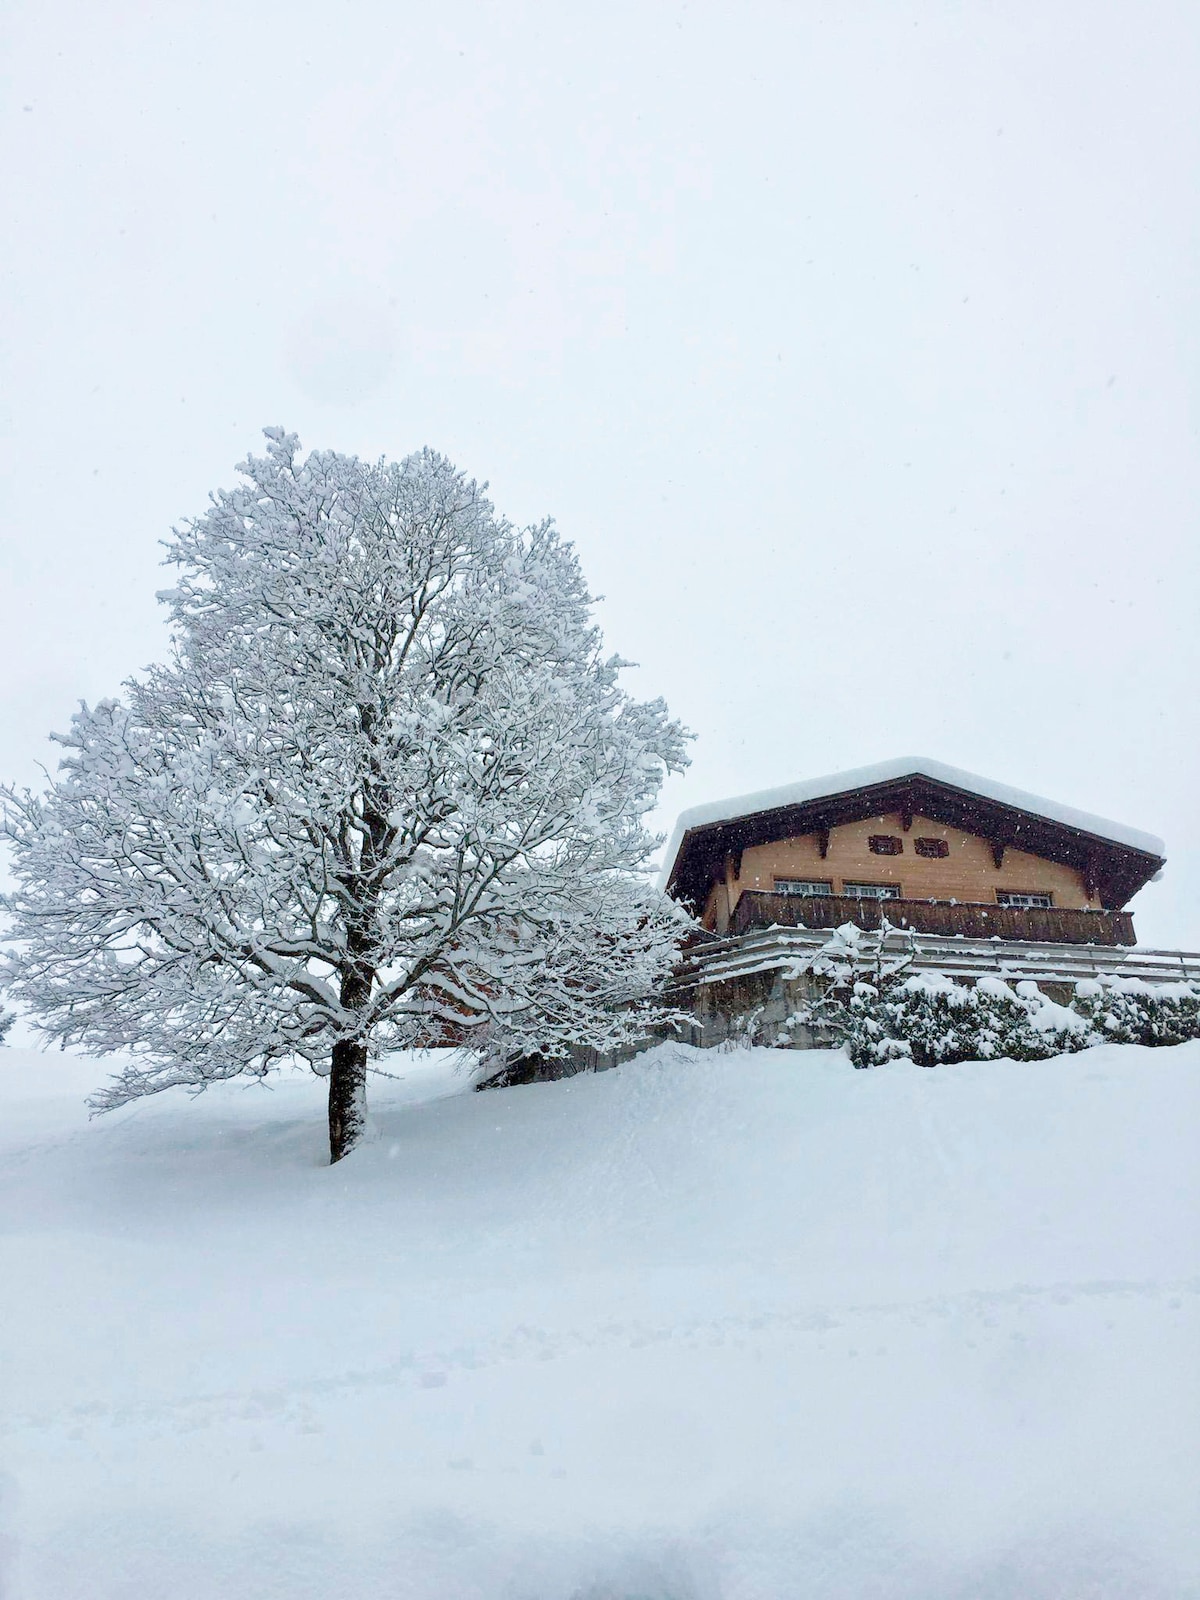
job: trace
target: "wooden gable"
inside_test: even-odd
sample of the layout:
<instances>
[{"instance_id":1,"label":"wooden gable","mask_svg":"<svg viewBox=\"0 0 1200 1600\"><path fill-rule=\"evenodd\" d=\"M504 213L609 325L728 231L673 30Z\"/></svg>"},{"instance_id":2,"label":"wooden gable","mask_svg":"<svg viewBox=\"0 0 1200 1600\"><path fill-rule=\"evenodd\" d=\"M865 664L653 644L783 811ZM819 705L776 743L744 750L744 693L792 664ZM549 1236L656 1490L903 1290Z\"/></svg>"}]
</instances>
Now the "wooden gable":
<instances>
[{"instance_id":1,"label":"wooden gable","mask_svg":"<svg viewBox=\"0 0 1200 1600\"><path fill-rule=\"evenodd\" d=\"M891 814L898 816L902 828L910 827L913 817L928 817L985 841L998 868L1009 849L1077 870L1089 898L1098 898L1104 909L1119 910L1165 864L1162 855L1097 832L917 771L819 796L701 823L685 830L666 878L667 891L698 910L704 903L712 883L726 874L731 859L736 873L742 852L754 845L812 835L820 842L836 826Z\"/></svg>"}]
</instances>

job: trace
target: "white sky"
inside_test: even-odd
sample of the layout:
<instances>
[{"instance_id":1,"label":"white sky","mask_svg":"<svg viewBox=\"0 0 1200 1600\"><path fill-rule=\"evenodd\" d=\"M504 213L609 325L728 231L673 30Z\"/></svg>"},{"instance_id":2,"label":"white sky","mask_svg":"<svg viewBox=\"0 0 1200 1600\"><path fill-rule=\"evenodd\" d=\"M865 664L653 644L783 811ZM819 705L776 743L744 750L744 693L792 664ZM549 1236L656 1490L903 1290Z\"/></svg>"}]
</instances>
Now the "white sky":
<instances>
[{"instance_id":1,"label":"white sky","mask_svg":"<svg viewBox=\"0 0 1200 1600\"><path fill-rule=\"evenodd\" d=\"M157 540L224 482L268 422L296 429L306 445L399 456L428 442L491 485L498 508L520 522L551 513L578 545L611 645L642 664L632 686L666 699L697 733L692 771L668 787L663 829L680 807L904 754L926 754L1165 836L1172 864L1135 904L1143 944L1200 946L1196 728L1200 143L1200 7L1184 3L714 4L224 3L7 0L0 50L0 156L5 194L0 774L31 781L78 697L97 698L162 650Z\"/></svg>"}]
</instances>

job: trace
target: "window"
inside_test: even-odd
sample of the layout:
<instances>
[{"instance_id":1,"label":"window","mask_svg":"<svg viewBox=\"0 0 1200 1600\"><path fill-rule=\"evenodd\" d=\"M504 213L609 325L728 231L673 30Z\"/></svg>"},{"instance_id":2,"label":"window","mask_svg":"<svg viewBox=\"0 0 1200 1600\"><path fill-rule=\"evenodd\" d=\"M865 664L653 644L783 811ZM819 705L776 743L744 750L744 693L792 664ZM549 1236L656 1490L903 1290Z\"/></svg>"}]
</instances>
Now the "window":
<instances>
[{"instance_id":1,"label":"window","mask_svg":"<svg viewBox=\"0 0 1200 1600\"><path fill-rule=\"evenodd\" d=\"M915 852L917 856L931 859L939 859L949 857L949 843L945 839L924 837L917 837L914 843Z\"/></svg>"},{"instance_id":2,"label":"window","mask_svg":"<svg viewBox=\"0 0 1200 1600\"><path fill-rule=\"evenodd\" d=\"M832 892L832 883L823 881L781 879L775 878L774 889L777 894L800 896L830 896Z\"/></svg>"},{"instance_id":3,"label":"window","mask_svg":"<svg viewBox=\"0 0 1200 1600\"><path fill-rule=\"evenodd\" d=\"M843 894L849 898L887 900L901 898L900 886L892 884L847 883L843 884Z\"/></svg>"},{"instance_id":4,"label":"window","mask_svg":"<svg viewBox=\"0 0 1200 1600\"><path fill-rule=\"evenodd\" d=\"M998 905L1023 908L1051 908L1053 903L1051 894L997 891L996 897Z\"/></svg>"},{"instance_id":5,"label":"window","mask_svg":"<svg viewBox=\"0 0 1200 1600\"><path fill-rule=\"evenodd\" d=\"M897 836L881 835L871 835L869 839L869 848L872 853L888 856L895 856L901 854L903 850L903 840Z\"/></svg>"}]
</instances>

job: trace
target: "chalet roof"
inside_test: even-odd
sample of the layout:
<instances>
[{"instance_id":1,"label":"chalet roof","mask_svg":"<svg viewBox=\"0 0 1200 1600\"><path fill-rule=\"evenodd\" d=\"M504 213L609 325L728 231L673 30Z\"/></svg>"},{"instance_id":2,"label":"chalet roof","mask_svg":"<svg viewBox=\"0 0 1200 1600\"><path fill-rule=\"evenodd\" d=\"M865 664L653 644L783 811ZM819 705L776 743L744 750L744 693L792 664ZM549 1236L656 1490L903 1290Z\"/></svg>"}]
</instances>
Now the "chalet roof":
<instances>
[{"instance_id":1,"label":"chalet roof","mask_svg":"<svg viewBox=\"0 0 1200 1600\"><path fill-rule=\"evenodd\" d=\"M727 852L879 814L909 811L1089 872L1096 878L1105 905L1117 908L1160 871L1164 863L1164 842L1155 836L924 757L906 757L691 808L680 815L667 848L660 886L680 899L701 900L717 864Z\"/></svg>"}]
</instances>

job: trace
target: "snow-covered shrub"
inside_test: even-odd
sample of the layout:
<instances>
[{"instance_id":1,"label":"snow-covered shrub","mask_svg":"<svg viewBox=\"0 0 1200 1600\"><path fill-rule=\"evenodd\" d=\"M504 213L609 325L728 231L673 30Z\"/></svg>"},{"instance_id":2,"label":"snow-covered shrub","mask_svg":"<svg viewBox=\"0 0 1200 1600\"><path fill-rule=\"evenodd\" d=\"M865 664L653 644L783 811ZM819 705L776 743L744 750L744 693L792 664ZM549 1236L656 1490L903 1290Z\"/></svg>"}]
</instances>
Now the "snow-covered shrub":
<instances>
[{"instance_id":1,"label":"snow-covered shrub","mask_svg":"<svg viewBox=\"0 0 1200 1600\"><path fill-rule=\"evenodd\" d=\"M910 934L900 953L889 953L885 945L892 930L886 923L874 935L850 926L837 930L803 968L826 981L825 994L790 1020L808 1023L833 1043L841 1045L858 1068L904 1057L924 1066L982 1059L1040 1060L1106 1042L1166 1045L1200 1037L1200 985L1184 982L1156 985L1115 976L1081 982L1069 1007L1053 1002L1029 979L1012 984L989 974L972 983L956 982L939 971L911 971L919 946Z\"/></svg>"},{"instance_id":2,"label":"snow-covered shrub","mask_svg":"<svg viewBox=\"0 0 1200 1600\"><path fill-rule=\"evenodd\" d=\"M1143 981L1106 975L1098 980L1084 980L1076 986L1073 1008L1099 1036L1110 1042L1139 1044L1153 1046L1175 1044L1200 1037L1200 984L1181 982L1153 985Z\"/></svg>"},{"instance_id":3,"label":"snow-covered shrub","mask_svg":"<svg viewBox=\"0 0 1200 1600\"><path fill-rule=\"evenodd\" d=\"M820 1037L844 1047L856 1066L869 1066L911 1054L909 1043L889 1028L883 1001L900 985L918 953L915 938L910 932L899 954L886 951L887 937L894 932L885 916L878 931L865 931L852 924L845 924L833 932L815 956L795 967L788 975L794 979L807 971L823 981L825 988L821 998L799 1009L788 1021L788 1025L807 1025Z\"/></svg>"},{"instance_id":4,"label":"snow-covered shrub","mask_svg":"<svg viewBox=\"0 0 1200 1600\"><path fill-rule=\"evenodd\" d=\"M905 1053L922 1066L976 1059L1036 1060L1081 1049L1094 1040L1086 1021L1067 1008L1048 1000L1032 982L1020 982L1014 988L997 977L985 976L971 986L960 985L938 972L921 972L905 979L880 995L875 1007L887 1036L905 1045Z\"/></svg>"},{"instance_id":5,"label":"snow-covered shrub","mask_svg":"<svg viewBox=\"0 0 1200 1600\"><path fill-rule=\"evenodd\" d=\"M997 978L985 977L973 985L959 984L938 972L923 972L874 982L858 980L842 990L832 990L810 1010L811 1019L844 1048L856 1067L867 1067L905 1057L925 1067L975 1059L1037 1060L1083 1048L1097 1039L1085 1020L1041 995L1034 983L1019 983L1015 989Z\"/></svg>"},{"instance_id":6,"label":"snow-covered shrub","mask_svg":"<svg viewBox=\"0 0 1200 1600\"><path fill-rule=\"evenodd\" d=\"M880 1064L890 1060L913 1056L911 1041L898 1034L891 1025L892 1020L887 1007L888 988L879 989L869 982L855 982L844 1002L841 1016L831 1009L821 1019L839 1040L855 1066L866 1067Z\"/></svg>"}]
</instances>

